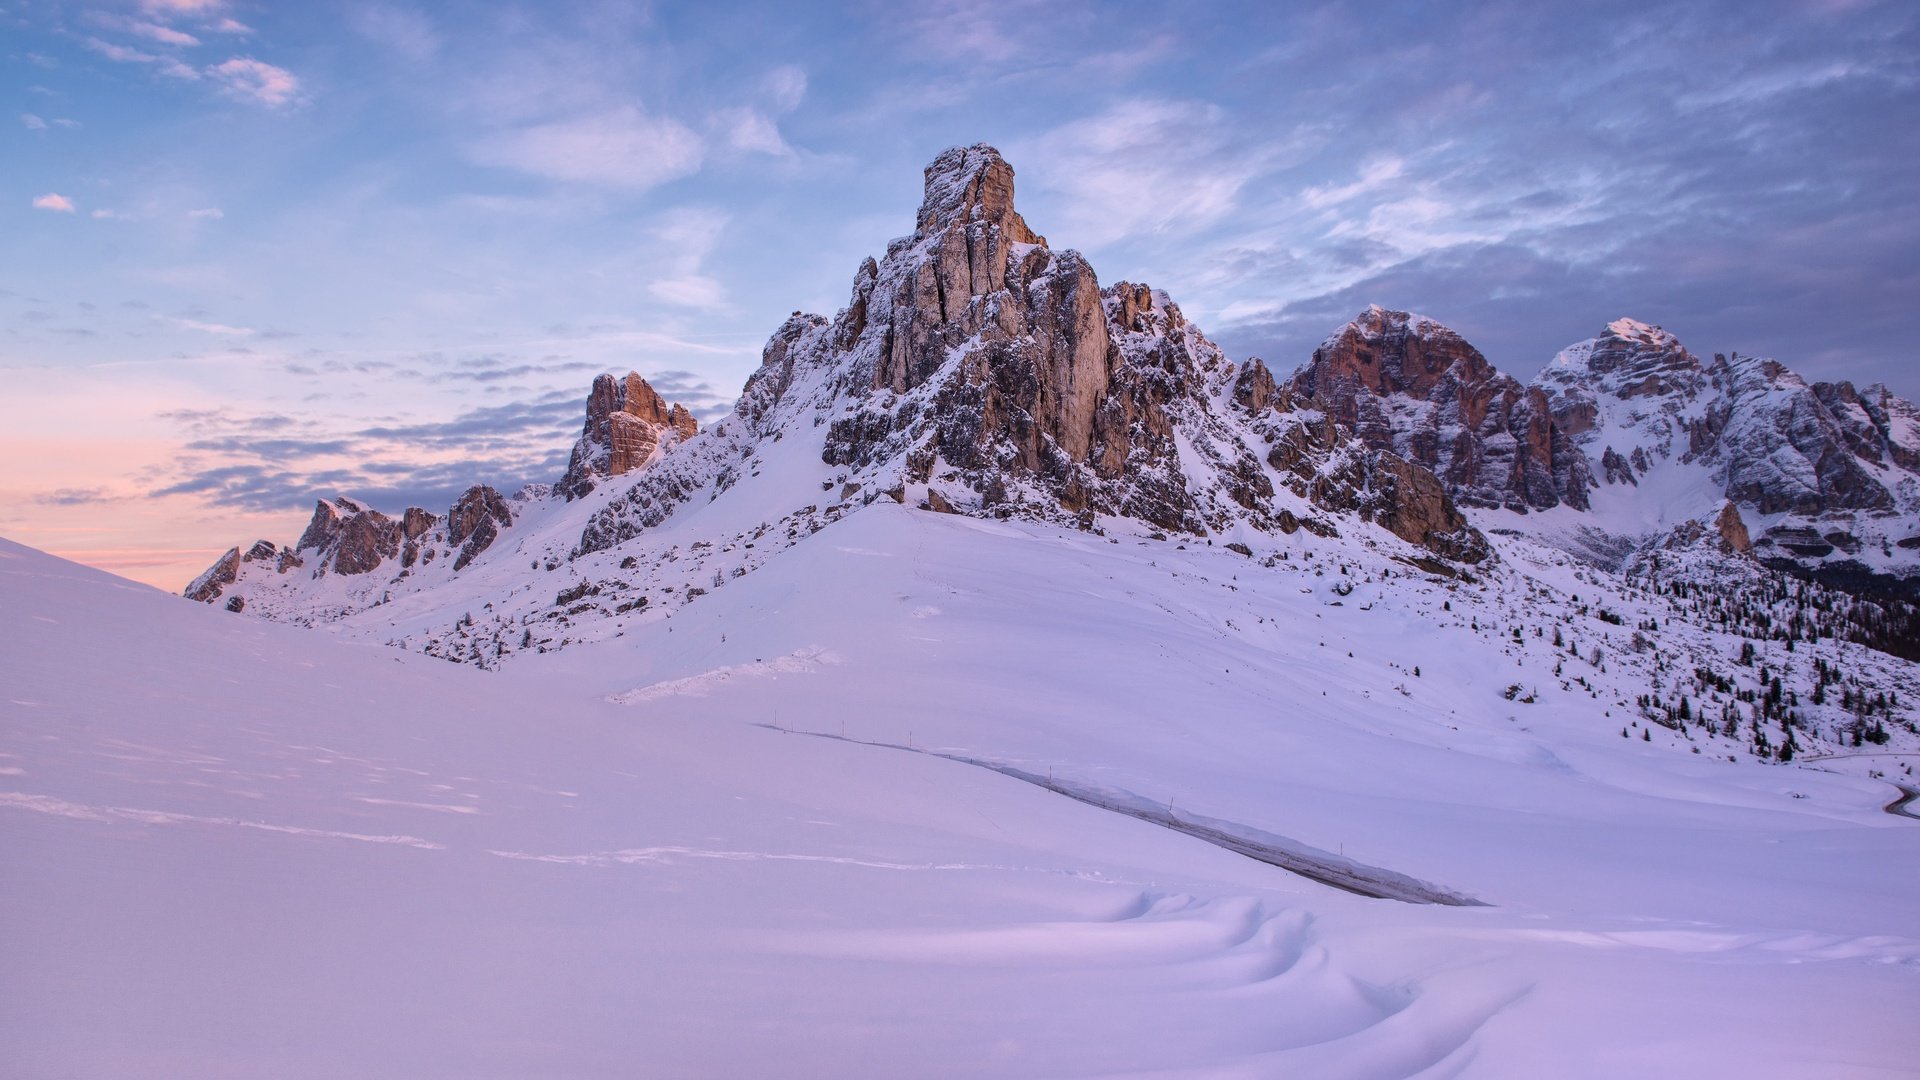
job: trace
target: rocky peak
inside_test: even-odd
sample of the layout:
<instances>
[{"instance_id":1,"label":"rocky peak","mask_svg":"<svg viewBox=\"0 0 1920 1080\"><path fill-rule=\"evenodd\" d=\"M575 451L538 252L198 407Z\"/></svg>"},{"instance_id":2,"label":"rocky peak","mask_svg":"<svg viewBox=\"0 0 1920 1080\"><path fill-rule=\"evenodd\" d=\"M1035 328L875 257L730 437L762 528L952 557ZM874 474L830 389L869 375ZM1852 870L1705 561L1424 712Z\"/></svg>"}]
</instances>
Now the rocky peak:
<instances>
[{"instance_id":1,"label":"rocky peak","mask_svg":"<svg viewBox=\"0 0 1920 1080\"><path fill-rule=\"evenodd\" d=\"M461 548L453 567L455 571L461 570L493 543L502 528L512 526L512 515L506 502L496 490L487 485L476 485L466 490L450 509L447 519L447 542Z\"/></svg>"},{"instance_id":2,"label":"rocky peak","mask_svg":"<svg viewBox=\"0 0 1920 1080\"><path fill-rule=\"evenodd\" d=\"M407 507L402 518L402 532L405 539L416 540L438 523L438 518L433 514L419 507Z\"/></svg>"},{"instance_id":3,"label":"rocky peak","mask_svg":"<svg viewBox=\"0 0 1920 1080\"><path fill-rule=\"evenodd\" d=\"M831 320L797 312L772 335L728 425L703 451L655 469L598 513L582 534L580 550L596 552L657 525L694 491L728 489L767 442L825 427L820 454L844 490L870 492L965 514L1036 517L1094 527L1100 515L1131 518L1164 530L1200 534L1239 526L1290 531L1307 525L1318 490L1294 473L1272 472L1244 411L1233 409L1236 369L1163 292L1129 281L1104 288L1079 252L1049 247L1015 209L1013 171L991 146L947 149L929 166L914 233L891 242L883 258L864 260L854 275L848 305ZM1472 531L1456 517L1442 489L1424 490L1412 464L1393 498L1364 500L1369 518L1435 551L1483 551L1451 534ZM1370 493L1392 464L1376 456L1351 468L1346 478ZM1263 406L1277 399L1269 376L1245 396Z\"/></svg>"},{"instance_id":4,"label":"rocky peak","mask_svg":"<svg viewBox=\"0 0 1920 1080\"><path fill-rule=\"evenodd\" d=\"M1544 394L1494 369L1482 354L1451 329L1421 315L1372 306L1321 343L1308 363L1280 389L1295 406L1319 409L1368 445L1432 470L1460 503L1470 506L1543 509L1564 503L1584 510L1592 477L1586 461L1555 422Z\"/></svg>"},{"instance_id":5,"label":"rocky peak","mask_svg":"<svg viewBox=\"0 0 1920 1080\"><path fill-rule=\"evenodd\" d=\"M939 449L953 460L977 460L986 441L1001 433L1014 439L1024 463L1059 453L1068 462L1083 462L1093 453L1095 412L1107 389L1109 339L1099 284L1089 264L1075 251L1051 251L1014 209L1013 171L992 147L978 145L944 151L926 171L926 190L913 235L892 243L884 260L864 263L856 274L851 302L809 352L814 365L844 370L867 390L906 395L937 382L948 408L978 413L982 424L948 429ZM866 443L894 432L866 416L843 430L835 443ZM841 456L871 458L865 446L847 446Z\"/></svg>"},{"instance_id":6,"label":"rocky peak","mask_svg":"<svg viewBox=\"0 0 1920 1080\"><path fill-rule=\"evenodd\" d=\"M1610 322L1600 335L1560 352L1542 375L1549 382L1575 381L1600 386L1621 399L1678 394L1692 396L1711 381L1706 366L1668 331L1626 317Z\"/></svg>"},{"instance_id":7,"label":"rocky peak","mask_svg":"<svg viewBox=\"0 0 1920 1080\"><path fill-rule=\"evenodd\" d=\"M1403 394L1426 400L1441 383L1480 383L1496 374L1482 354L1449 328L1425 316L1372 305L1320 344L1308 365L1291 380L1304 397L1321 402L1343 423L1352 424L1357 388L1380 396Z\"/></svg>"},{"instance_id":8,"label":"rocky peak","mask_svg":"<svg viewBox=\"0 0 1920 1080\"><path fill-rule=\"evenodd\" d=\"M314 514L296 547L298 551L314 551L319 555L315 574L331 572L346 575L365 574L398 553L402 538L401 525L379 511L366 507L347 497L338 496L332 500L317 500Z\"/></svg>"},{"instance_id":9,"label":"rocky peak","mask_svg":"<svg viewBox=\"0 0 1920 1080\"><path fill-rule=\"evenodd\" d=\"M271 540L259 539L243 553L239 547L231 548L186 588L183 595L192 600L209 603L221 596L226 589L237 582L249 565L258 565L280 575L305 564L293 548L277 547ZM229 607L238 612L239 607Z\"/></svg>"},{"instance_id":10,"label":"rocky peak","mask_svg":"<svg viewBox=\"0 0 1920 1080\"><path fill-rule=\"evenodd\" d=\"M225 588L237 580L242 558L240 549L235 547L230 549L186 587L183 594L186 598L197 602L210 603L221 595Z\"/></svg>"},{"instance_id":11,"label":"rocky peak","mask_svg":"<svg viewBox=\"0 0 1920 1080\"><path fill-rule=\"evenodd\" d=\"M1603 482L1636 485L1656 461L1673 458L1685 461L1709 455L1726 417L1708 404L1727 380L1726 362L1721 356L1705 364L1663 328L1622 317L1608 324L1598 335L1564 348L1538 375L1532 385L1546 394L1556 425L1598 462Z\"/></svg>"},{"instance_id":12,"label":"rocky peak","mask_svg":"<svg viewBox=\"0 0 1920 1080\"><path fill-rule=\"evenodd\" d=\"M649 464L660 450L696 435L699 426L690 412L678 403L671 406L638 373L630 372L622 379L606 373L596 377L589 394L584 429L557 490L570 500L591 492L598 477L622 475Z\"/></svg>"},{"instance_id":13,"label":"rocky peak","mask_svg":"<svg viewBox=\"0 0 1920 1080\"><path fill-rule=\"evenodd\" d=\"M946 149L925 169L923 201L916 217L916 236L925 237L955 226L983 225L997 229L1007 242L1044 245L1046 240L1031 230L1014 207L1014 171L996 149L984 143Z\"/></svg>"},{"instance_id":14,"label":"rocky peak","mask_svg":"<svg viewBox=\"0 0 1920 1080\"><path fill-rule=\"evenodd\" d=\"M1702 361L1660 327L1623 319L1609 324L1598 336L1565 348L1534 382L1548 393L1554 416L1597 465L1610 491L1608 513L1623 510L1621 522L1679 521L1668 542L1685 546L1706 535L1727 555L1751 555L1784 569L1845 582L1907 572L1904 540L1920 531L1920 429L1913 406L1876 387L1862 391L1845 382L1811 384L1778 360L1735 353ZM1666 477L1652 490L1690 493L1652 506L1627 506L1655 475ZM1766 520L1747 531L1753 513Z\"/></svg>"}]
</instances>

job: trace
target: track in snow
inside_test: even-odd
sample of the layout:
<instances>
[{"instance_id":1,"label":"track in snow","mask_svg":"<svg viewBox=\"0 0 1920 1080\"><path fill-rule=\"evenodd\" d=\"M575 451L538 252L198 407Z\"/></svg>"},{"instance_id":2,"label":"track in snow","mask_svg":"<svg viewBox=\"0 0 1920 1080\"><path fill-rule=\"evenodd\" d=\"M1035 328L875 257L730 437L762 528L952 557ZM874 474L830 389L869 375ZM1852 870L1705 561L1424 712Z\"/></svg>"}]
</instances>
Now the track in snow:
<instances>
[{"instance_id":1,"label":"track in snow","mask_svg":"<svg viewBox=\"0 0 1920 1080\"><path fill-rule=\"evenodd\" d=\"M1920 790L1902 785L1895 784L1902 796L1887 804L1883 809L1886 813L1897 816L1920 819L1920 814L1909 808L1911 804L1920 799Z\"/></svg>"},{"instance_id":2,"label":"track in snow","mask_svg":"<svg viewBox=\"0 0 1920 1080\"><path fill-rule=\"evenodd\" d=\"M771 730L926 755L994 771L1101 809L1146 821L1343 891L1370 898L1450 906L1488 906L1484 902L1404 874L1358 862L1249 826L1216 819L1178 816L1172 808L1123 790L1085 786L1026 771L1011 765L899 744L858 739L827 733L800 731L767 724L754 724Z\"/></svg>"}]
</instances>

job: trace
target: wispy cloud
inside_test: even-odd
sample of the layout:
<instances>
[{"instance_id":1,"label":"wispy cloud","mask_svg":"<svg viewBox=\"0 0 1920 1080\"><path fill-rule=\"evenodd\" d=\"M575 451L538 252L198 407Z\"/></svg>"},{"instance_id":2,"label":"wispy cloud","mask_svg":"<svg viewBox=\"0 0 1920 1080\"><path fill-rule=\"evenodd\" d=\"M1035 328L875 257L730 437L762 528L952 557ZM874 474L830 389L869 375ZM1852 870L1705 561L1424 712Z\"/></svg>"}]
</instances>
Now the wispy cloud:
<instances>
[{"instance_id":1,"label":"wispy cloud","mask_svg":"<svg viewBox=\"0 0 1920 1080\"><path fill-rule=\"evenodd\" d=\"M86 47L111 60L126 63L155 64L160 61L162 57L137 49L106 41L96 37L88 37L84 42Z\"/></svg>"},{"instance_id":2,"label":"wispy cloud","mask_svg":"<svg viewBox=\"0 0 1920 1080\"><path fill-rule=\"evenodd\" d=\"M1173 229L1197 230L1218 222L1236 209L1242 192L1250 180L1297 153L1297 144L1283 132L1257 140L1245 139L1238 120L1221 107L1205 102L1145 99L1122 102L1100 112L1009 145L1043 187L1060 194L1074 244L1093 246L1141 233L1163 233Z\"/></svg>"},{"instance_id":3,"label":"wispy cloud","mask_svg":"<svg viewBox=\"0 0 1920 1080\"><path fill-rule=\"evenodd\" d=\"M782 135L777 124L766 114L755 108L742 106L721 110L718 116L725 140L734 149L780 157L792 157L795 152Z\"/></svg>"},{"instance_id":4,"label":"wispy cloud","mask_svg":"<svg viewBox=\"0 0 1920 1080\"><path fill-rule=\"evenodd\" d=\"M424 61L436 55L444 43L429 18L419 11L389 4L370 4L354 9L349 18L351 27L363 37L414 61Z\"/></svg>"},{"instance_id":5,"label":"wispy cloud","mask_svg":"<svg viewBox=\"0 0 1920 1080\"><path fill-rule=\"evenodd\" d=\"M214 207L187 210L187 217L191 219L204 220L219 220L224 218L225 214L220 208Z\"/></svg>"},{"instance_id":6,"label":"wispy cloud","mask_svg":"<svg viewBox=\"0 0 1920 1080\"><path fill-rule=\"evenodd\" d=\"M1320 208L1336 206L1360 196L1377 191L1402 175L1405 170L1405 161L1396 155L1372 159L1363 165L1357 178L1348 184L1330 184L1310 187L1301 193L1301 200L1307 207Z\"/></svg>"},{"instance_id":7,"label":"wispy cloud","mask_svg":"<svg viewBox=\"0 0 1920 1080\"><path fill-rule=\"evenodd\" d=\"M564 466L584 410L584 391L554 391L531 400L470 410L445 421L339 426L277 414L245 415L222 409L176 411L167 415L192 433L175 468L160 476L149 497L197 496L215 506L261 511L302 508L323 495L350 494L393 511L408 505L444 507L469 485L486 482L509 492L527 483L557 480Z\"/></svg>"},{"instance_id":8,"label":"wispy cloud","mask_svg":"<svg viewBox=\"0 0 1920 1080\"><path fill-rule=\"evenodd\" d=\"M88 37L83 44L90 49L115 62L154 65L162 75L184 81L196 81L202 76L198 70L172 57L158 55L130 47L104 41L96 37Z\"/></svg>"},{"instance_id":9,"label":"wispy cloud","mask_svg":"<svg viewBox=\"0 0 1920 1080\"><path fill-rule=\"evenodd\" d=\"M63 488L37 493L32 498L35 503L46 506L69 507L122 501L128 496L109 493L106 489L98 487L90 488Z\"/></svg>"},{"instance_id":10,"label":"wispy cloud","mask_svg":"<svg viewBox=\"0 0 1920 1080\"><path fill-rule=\"evenodd\" d=\"M212 15L227 8L226 0L139 0L139 6L149 13L168 16L177 16L184 15L203 16Z\"/></svg>"},{"instance_id":11,"label":"wispy cloud","mask_svg":"<svg viewBox=\"0 0 1920 1080\"><path fill-rule=\"evenodd\" d=\"M251 328L234 326L189 318L167 316L165 321L175 326L208 334L231 337L241 337L254 335L256 331Z\"/></svg>"},{"instance_id":12,"label":"wispy cloud","mask_svg":"<svg viewBox=\"0 0 1920 1080\"><path fill-rule=\"evenodd\" d=\"M301 90L300 80L289 70L249 57L235 57L206 69L206 74L223 84L223 92L234 98L276 108L299 102Z\"/></svg>"},{"instance_id":13,"label":"wispy cloud","mask_svg":"<svg viewBox=\"0 0 1920 1080\"><path fill-rule=\"evenodd\" d=\"M95 25L129 34L163 45L173 47L190 47L200 45L200 40L189 33L158 23L115 13L102 11L89 11L86 16L87 20Z\"/></svg>"},{"instance_id":14,"label":"wispy cloud","mask_svg":"<svg viewBox=\"0 0 1920 1080\"><path fill-rule=\"evenodd\" d=\"M48 193L34 198L31 205L35 208L50 211L68 213L74 213L76 208L72 200L63 195L55 193Z\"/></svg>"},{"instance_id":15,"label":"wispy cloud","mask_svg":"<svg viewBox=\"0 0 1920 1080\"><path fill-rule=\"evenodd\" d=\"M46 121L42 118L33 114L22 114L21 119L25 127L30 130L45 130L48 126Z\"/></svg>"},{"instance_id":16,"label":"wispy cloud","mask_svg":"<svg viewBox=\"0 0 1920 1080\"><path fill-rule=\"evenodd\" d=\"M763 83L771 108L780 113L790 112L799 107L806 95L809 80L805 70L793 64L784 64L775 67L765 75Z\"/></svg>"},{"instance_id":17,"label":"wispy cloud","mask_svg":"<svg viewBox=\"0 0 1920 1080\"><path fill-rule=\"evenodd\" d=\"M519 127L485 138L472 147L473 158L481 164L510 168L551 179L643 191L699 171L706 151L700 136L673 119L653 116L635 106L627 105L583 116Z\"/></svg>"},{"instance_id":18,"label":"wispy cloud","mask_svg":"<svg viewBox=\"0 0 1920 1080\"><path fill-rule=\"evenodd\" d=\"M714 309L726 305L726 293L721 283L703 271L703 265L729 221L729 216L717 210L702 208L684 208L670 213L653 231L667 274L648 283L648 292L656 298L675 305L701 309Z\"/></svg>"}]
</instances>

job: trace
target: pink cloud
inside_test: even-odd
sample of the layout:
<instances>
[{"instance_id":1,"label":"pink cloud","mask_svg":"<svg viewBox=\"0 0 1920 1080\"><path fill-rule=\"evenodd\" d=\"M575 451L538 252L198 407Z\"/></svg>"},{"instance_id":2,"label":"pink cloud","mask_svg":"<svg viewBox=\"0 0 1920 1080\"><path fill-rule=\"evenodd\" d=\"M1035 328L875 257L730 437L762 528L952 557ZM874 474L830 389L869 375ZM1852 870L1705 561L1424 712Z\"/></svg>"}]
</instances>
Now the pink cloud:
<instances>
[{"instance_id":1,"label":"pink cloud","mask_svg":"<svg viewBox=\"0 0 1920 1080\"><path fill-rule=\"evenodd\" d=\"M236 57L206 69L206 74L224 83L226 92L232 96L274 107L284 106L297 100L300 90L300 82L294 74L280 67L248 57Z\"/></svg>"}]
</instances>

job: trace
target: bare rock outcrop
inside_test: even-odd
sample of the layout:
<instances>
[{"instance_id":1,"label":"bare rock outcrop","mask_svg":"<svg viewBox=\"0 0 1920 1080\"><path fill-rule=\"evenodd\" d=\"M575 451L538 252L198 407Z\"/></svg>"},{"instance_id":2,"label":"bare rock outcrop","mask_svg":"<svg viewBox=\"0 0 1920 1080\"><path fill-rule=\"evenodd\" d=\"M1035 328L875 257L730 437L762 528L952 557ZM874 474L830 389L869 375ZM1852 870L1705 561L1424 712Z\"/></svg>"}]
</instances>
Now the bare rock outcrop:
<instances>
[{"instance_id":1,"label":"bare rock outcrop","mask_svg":"<svg viewBox=\"0 0 1920 1080\"><path fill-rule=\"evenodd\" d=\"M241 552L238 546L230 549L185 588L183 594L187 599L209 603L219 597L226 587L234 583L238 578L241 560Z\"/></svg>"},{"instance_id":2,"label":"bare rock outcrop","mask_svg":"<svg viewBox=\"0 0 1920 1080\"><path fill-rule=\"evenodd\" d=\"M1720 539L1723 551L1729 554L1746 554L1752 551L1752 543L1749 532L1736 504L1731 501L1727 501L1715 521L1715 529Z\"/></svg>"},{"instance_id":3,"label":"bare rock outcrop","mask_svg":"<svg viewBox=\"0 0 1920 1080\"><path fill-rule=\"evenodd\" d=\"M401 524L379 512L341 495L333 500L318 500L313 517L296 546L298 552L314 551L317 555L316 573L331 572L344 575L366 574L399 553L402 537Z\"/></svg>"},{"instance_id":4,"label":"bare rock outcrop","mask_svg":"<svg viewBox=\"0 0 1920 1080\"><path fill-rule=\"evenodd\" d=\"M1479 351L1446 326L1418 315L1375 307L1366 310L1322 343L1309 362L1285 386L1296 407L1322 410L1367 445L1429 468L1463 505L1521 510L1550 508L1564 503L1584 510L1591 478L1587 461L1556 422L1544 393L1494 369Z\"/></svg>"},{"instance_id":5,"label":"bare rock outcrop","mask_svg":"<svg viewBox=\"0 0 1920 1080\"><path fill-rule=\"evenodd\" d=\"M244 552L238 547L230 549L183 590L184 597L195 601L211 603L239 581L247 570L255 566L281 574L303 565L303 561L293 549L275 546L270 540L260 539ZM234 597L227 610L237 611L241 609L235 602L241 602L239 597Z\"/></svg>"},{"instance_id":6,"label":"bare rock outcrop","mask_svg":"<svg viewBox=\"0 0 1920 1080\"><path fill-rule=\"evenodd\" d=\"M589 394L583 432L573 450L566 472L555 489L570 500L591 492L598 478L623 475L650 464L663 449L692 437L698 430L697 421L683 405L670 405L639 374L630 372L622 379L605 373L596 377Z\"/></svg>"},{"instance_id":7,"label":"bare rock outcrop","mask_svg":"<svg viewBox=\"0 0 1920 1080\"><path fill-rule=\"evenodd\" d=\"M1357 440L1328 414L1284 414L1270 419L1273 440L1267 463L1287 477L1288 487L1320 509L1336 514L1353 514L1441 557L1467 563L1481 562L1492 553L1485 537L1470 525L1438 478L1430 471L1389 451L1373 448Z\"/></svg>"},{"instance_id":8,"label":"bare rock outcrop","mask_svg":"<svg viewBox=\"0 0 1920 1080\"><path fill-rule=\"evenodd\" d=\"M447 518L447 543L460 549L452 568L458 572L492 544L502 529L511 526L513 520L510 508L500 494L490 486L478 485L468 488L451 508Z\"/></svg>"}]
</instances>

